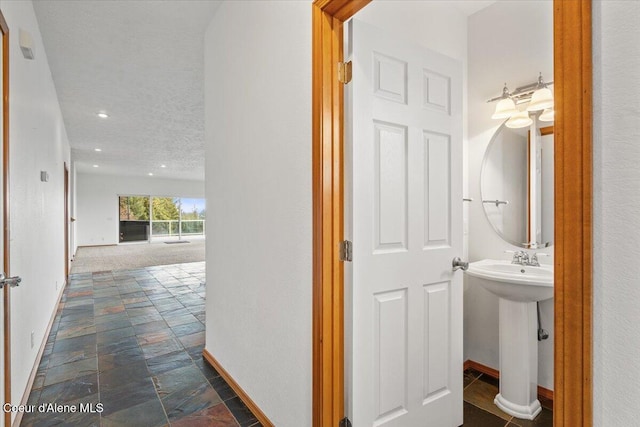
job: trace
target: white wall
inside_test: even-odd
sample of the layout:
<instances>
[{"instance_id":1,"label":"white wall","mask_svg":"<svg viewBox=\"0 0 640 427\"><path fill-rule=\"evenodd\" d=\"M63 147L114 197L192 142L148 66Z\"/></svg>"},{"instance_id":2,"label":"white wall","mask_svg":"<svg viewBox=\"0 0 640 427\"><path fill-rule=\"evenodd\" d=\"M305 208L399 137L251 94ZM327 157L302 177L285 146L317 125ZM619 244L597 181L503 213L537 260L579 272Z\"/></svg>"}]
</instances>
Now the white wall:
<instances>
[{"instance_id":1,"label":"white wall","mask_svg":"<svg viewBox=\"0 0 640 427\"><path fill-rule=\"evenodd\" d=\"M206 194L208 201L208 231L216 239L208 239L206 250L207 274L206 347L276 426L283 427L311 426L312 322L311 87L311 5L309 1L224 2L210 23L205 39L205 74Z\"/></svg>"},{"instance_id":2,"label":"white wall","mask_svg":"<svg viewBox=\"0 0 640 427\"><path fill-rule=\"evenodd\" d=\"M468 97L469 119L469 194L474 200L469 206L469 261L476 261L484 258L510 259L503 251L518 249L505 242L494 232L483 211L480 190L480 174L483 157L493 134L502 121L490 119L496 104L487 104L486 100L500 95L504 82L513 90L518 86L536 81L539 71L547 81L553 80L553 40L552 1L506 1L499 1L469 17L468 38L468 70L469 80ZM466 284L465 289L465 312L464 316L465 358L499 369L498 337L498 298L482 288ZM539 384L553 390L553 299L541 304L543 327L550 333L550 339L539 343ZM552 263L552 258L543 258L543 263ZM552 248L545 251L552 253Z\"/></svg>"},{"instance_id":3,"label":"white wall","mask_svg":"<svg viewBox=\"0 0 640 427\"><path fill-rule=\"evenodd\" d=\"M373 2L356 14L355 18L363 21L430 49L450 57L461 61L466 65L467 53L467 18L462 12L446 1L428 1L396 0Z\"/></svg>"},{"instance_id":4,"label":"white wall","mask_svg":"<svg viewBox=\"0 0 640 427\"><path fill-rule=\"evenodd\" d=\"M83 246L117 244L119 240L119 220L118 195L144 195L172 197L183 197L204 198L204 181L194 181L139 177L119 176L96 174L77 173L76 178L77 193L76 197L77 211L76 219L77 241L77 246Z\"/></svg>"},{"instance_id":5,"label":"white wall","mask_svg":"<svg viewBox=\"0 0 640 427\"><path fill-rule=\"evenodd\" d=\"M640 347L640 249L640 134L638 123L640 115L640 85L637 77L640 73L640 26L640 2L599 0L594 2L593 19L594 89L594 223L593 245L594 251L594 368L594 426L609 426L638 425L638 403L640 399L640 360L638 356Z\"/></svg>"},{"instance_id":6,"label":"white wall","mask_svg":"<svg viewBox=\"0 0 640 427\"><path fill-rule=\"evenodd\" d=\"M64 174L64 163L69 164L70 149L47 59L31 1L1 1L0 5L10 30L10 110L11 236L11 273L23 277L20 287L12 289L12 403L18 403L22 397L47 326L64 283ZM18 43L18 28L30 32L35 48L35 59L30 61L23 58ZM49 182L40 182L41 170L47 171L50 177ZM35 347L30 346L30 334L33 330L35 337Z\"/></svg>"}]
</instances>

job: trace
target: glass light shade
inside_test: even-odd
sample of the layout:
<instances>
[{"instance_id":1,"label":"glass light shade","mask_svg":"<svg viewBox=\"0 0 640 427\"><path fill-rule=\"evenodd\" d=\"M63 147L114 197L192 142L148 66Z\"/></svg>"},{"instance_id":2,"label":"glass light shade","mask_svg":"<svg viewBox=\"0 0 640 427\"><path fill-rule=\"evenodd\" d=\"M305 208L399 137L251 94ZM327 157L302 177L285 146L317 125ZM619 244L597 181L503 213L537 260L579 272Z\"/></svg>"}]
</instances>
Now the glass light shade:
<instances>
[{"instance_id":1,"label":"glass light shade","mask_svg":"<svg viewBox=\"0 0 640 427\"><path fill-rule=\"evenodd\" d=\"M508 118L517 113L518 111L515 106L514 101L510 98L505 98L500 100L496 106L495 113L490 117L493 119L503 119Z\"/></svg>"},{"instance_id":2,"label":"glass light shade","mask_svg":"<svg viewBox=\"0 0 640 427\"><path fill-rule=\"evenodd\" d=\"M505 124L509 128L521 128L529 126L534 122L529 116L527 111L522 111L512 116Z\"/></svg>"},{"instance_id":3,"label":"glass light shade","mask_svg":"<svg viewBox=\"0 0 640 427\"><path fill-rule=\"evenodd\" d=\"M554 101L553 96L551 90L545 87L537 90L533 94L531 100L527 108L527 111L536 111L543 110L547 108L552 108L554 105Z\"/></svg>"},{"instance_id":4,"label":"glass light shade","mask_svg":"<svg viewBox=\"0 0 640 427\"><path fill-rule=\"evenodd\" d=\"M555 115L555 111L551 108L546 108L539 117L539 120L545 122L550 122L554 121Z\"/></svg>"}]
</instances>

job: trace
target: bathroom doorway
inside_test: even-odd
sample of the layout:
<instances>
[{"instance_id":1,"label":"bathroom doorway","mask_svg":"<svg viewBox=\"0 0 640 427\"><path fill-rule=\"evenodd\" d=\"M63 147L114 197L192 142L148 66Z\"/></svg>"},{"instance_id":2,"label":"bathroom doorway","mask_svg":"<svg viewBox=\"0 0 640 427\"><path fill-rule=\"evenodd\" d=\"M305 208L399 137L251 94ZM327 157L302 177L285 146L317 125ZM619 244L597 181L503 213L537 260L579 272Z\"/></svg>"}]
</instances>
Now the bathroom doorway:
<instances>
[{"instance_id":1,"label":"bathroom doorway","mask_svg":"<svg viewBox=\"0 0 640 427\"><path fill-rule=\"evenodd\" d=\"M555 295L556 341L555 356L555 425L591 424L591 241L591 195L591 85L590 2L569 2L555 1L554 6L554 61L557 108L555 151L557 175L555 216L556 232ZM340 421L344 415L342 386L344 379L344 350L342 340L344 316L342 310L344 265L338 260L337 251L343 238L342 130L344 125L342 108L343 86L338 80L338 65L343 59L343 23L369 1L353 2L338 0L326 0L314 2L314 79L314 337L314 426ZM571 151L586 153L580 158L568 155ZM571 109L562 101L571 94ZM563 296L574 295L570 302ZM562 267L569 264L573 265L571 270Z\"/></svg>"}]
</instances>

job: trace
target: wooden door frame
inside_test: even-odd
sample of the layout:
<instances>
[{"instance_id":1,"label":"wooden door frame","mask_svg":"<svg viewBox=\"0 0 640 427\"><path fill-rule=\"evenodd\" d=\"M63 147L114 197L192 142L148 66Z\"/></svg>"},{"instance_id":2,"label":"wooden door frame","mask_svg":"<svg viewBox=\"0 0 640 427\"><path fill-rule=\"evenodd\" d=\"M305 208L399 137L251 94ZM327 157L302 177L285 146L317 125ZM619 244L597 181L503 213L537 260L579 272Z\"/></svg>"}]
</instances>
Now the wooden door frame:
<instances>
[{"instance_id":1,"label":"wooden door frame","mask_svg":"<svg viewBox=\"0 0 640 427\"><path fill-rule=\"evenodd\" d=\"M554 78L556 105L554 129L555 159L555 261L554 314L555 318L554 367L554 426L592 426L592 109L591 0L554 0ZM343 172L344 91L337 79L337 64L343 60L343 23L372 0L315 0L312 6L312 142L313 210L313 387L312 418L314 427L336 426L344 416L344 339L343 266L339 258L339 243L343 238L344 205Z\"/></svg>"},{"instance_id":2,"label":"wooden door frame","mask_svg":"<svg viewBox=\"0 0 640 427\"><path fill-rule=\"evenodd\" d=\"M0 30L2 38L2 92L3 114L2 119L3 125L2 140L3 168L2 172L3 180L3 233L4 265L6 277L10 277L10 236L9 221L10 217L9 180L10 176L9 171L9 61L9 29L4 16L0 10ZM10 317L10 287L6 286L2 289L4 309L4 341L3 345L4 355L4 400L3 404L11 401L11 343L10 334L11 330ZM12 416L11 412L4 413L5 426L10 426Z\"/></svg>"},{"instance_id":3,"label":"wooden door frame","mask_svg":"<svg viewBox=\"0 0 640 427\"><path fill-rule=\"evenodd\" d=\"M64 162L64 168L63 172L64 176L64 197L63 195L64 203L64 259L65 257L64 266L64 278L65 282L62 287L64 287L68 281L69 271L69 209L68 205L69 187L69 170L67 166L66 162Z\"/></svg>"}]
</instances>

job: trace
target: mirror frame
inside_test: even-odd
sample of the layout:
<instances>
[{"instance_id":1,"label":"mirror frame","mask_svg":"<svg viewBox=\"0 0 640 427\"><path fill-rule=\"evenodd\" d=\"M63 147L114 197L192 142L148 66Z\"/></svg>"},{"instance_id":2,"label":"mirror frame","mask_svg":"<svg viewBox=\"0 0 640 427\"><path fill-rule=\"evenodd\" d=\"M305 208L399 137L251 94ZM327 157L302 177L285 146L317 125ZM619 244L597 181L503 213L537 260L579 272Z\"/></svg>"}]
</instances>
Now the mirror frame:
<instances>
[{"instance_id":1,"label":"mirror frame","mask_svg":"<svg viewBox=\"0 0 640 427\"><path fill-rule=\"evenodd\" d=\"M554 277L554 426L591 426L593 422L592 362L592 120L592 0L553 0L554 16L554 78L556 110L554 141L555 184ZM344 267L339 258L339 243L343 238L344 217L343 202L343 161L344 98L343 85L338 80L338 64L343 61L343 23L372 0L314 0L312 6L312 117L313 265L312 418L314 427L335 426L344 418L344 307L343 287ZM570 107L565 105L564 99L571 101Z\"/></svg>"}]
</instances>

